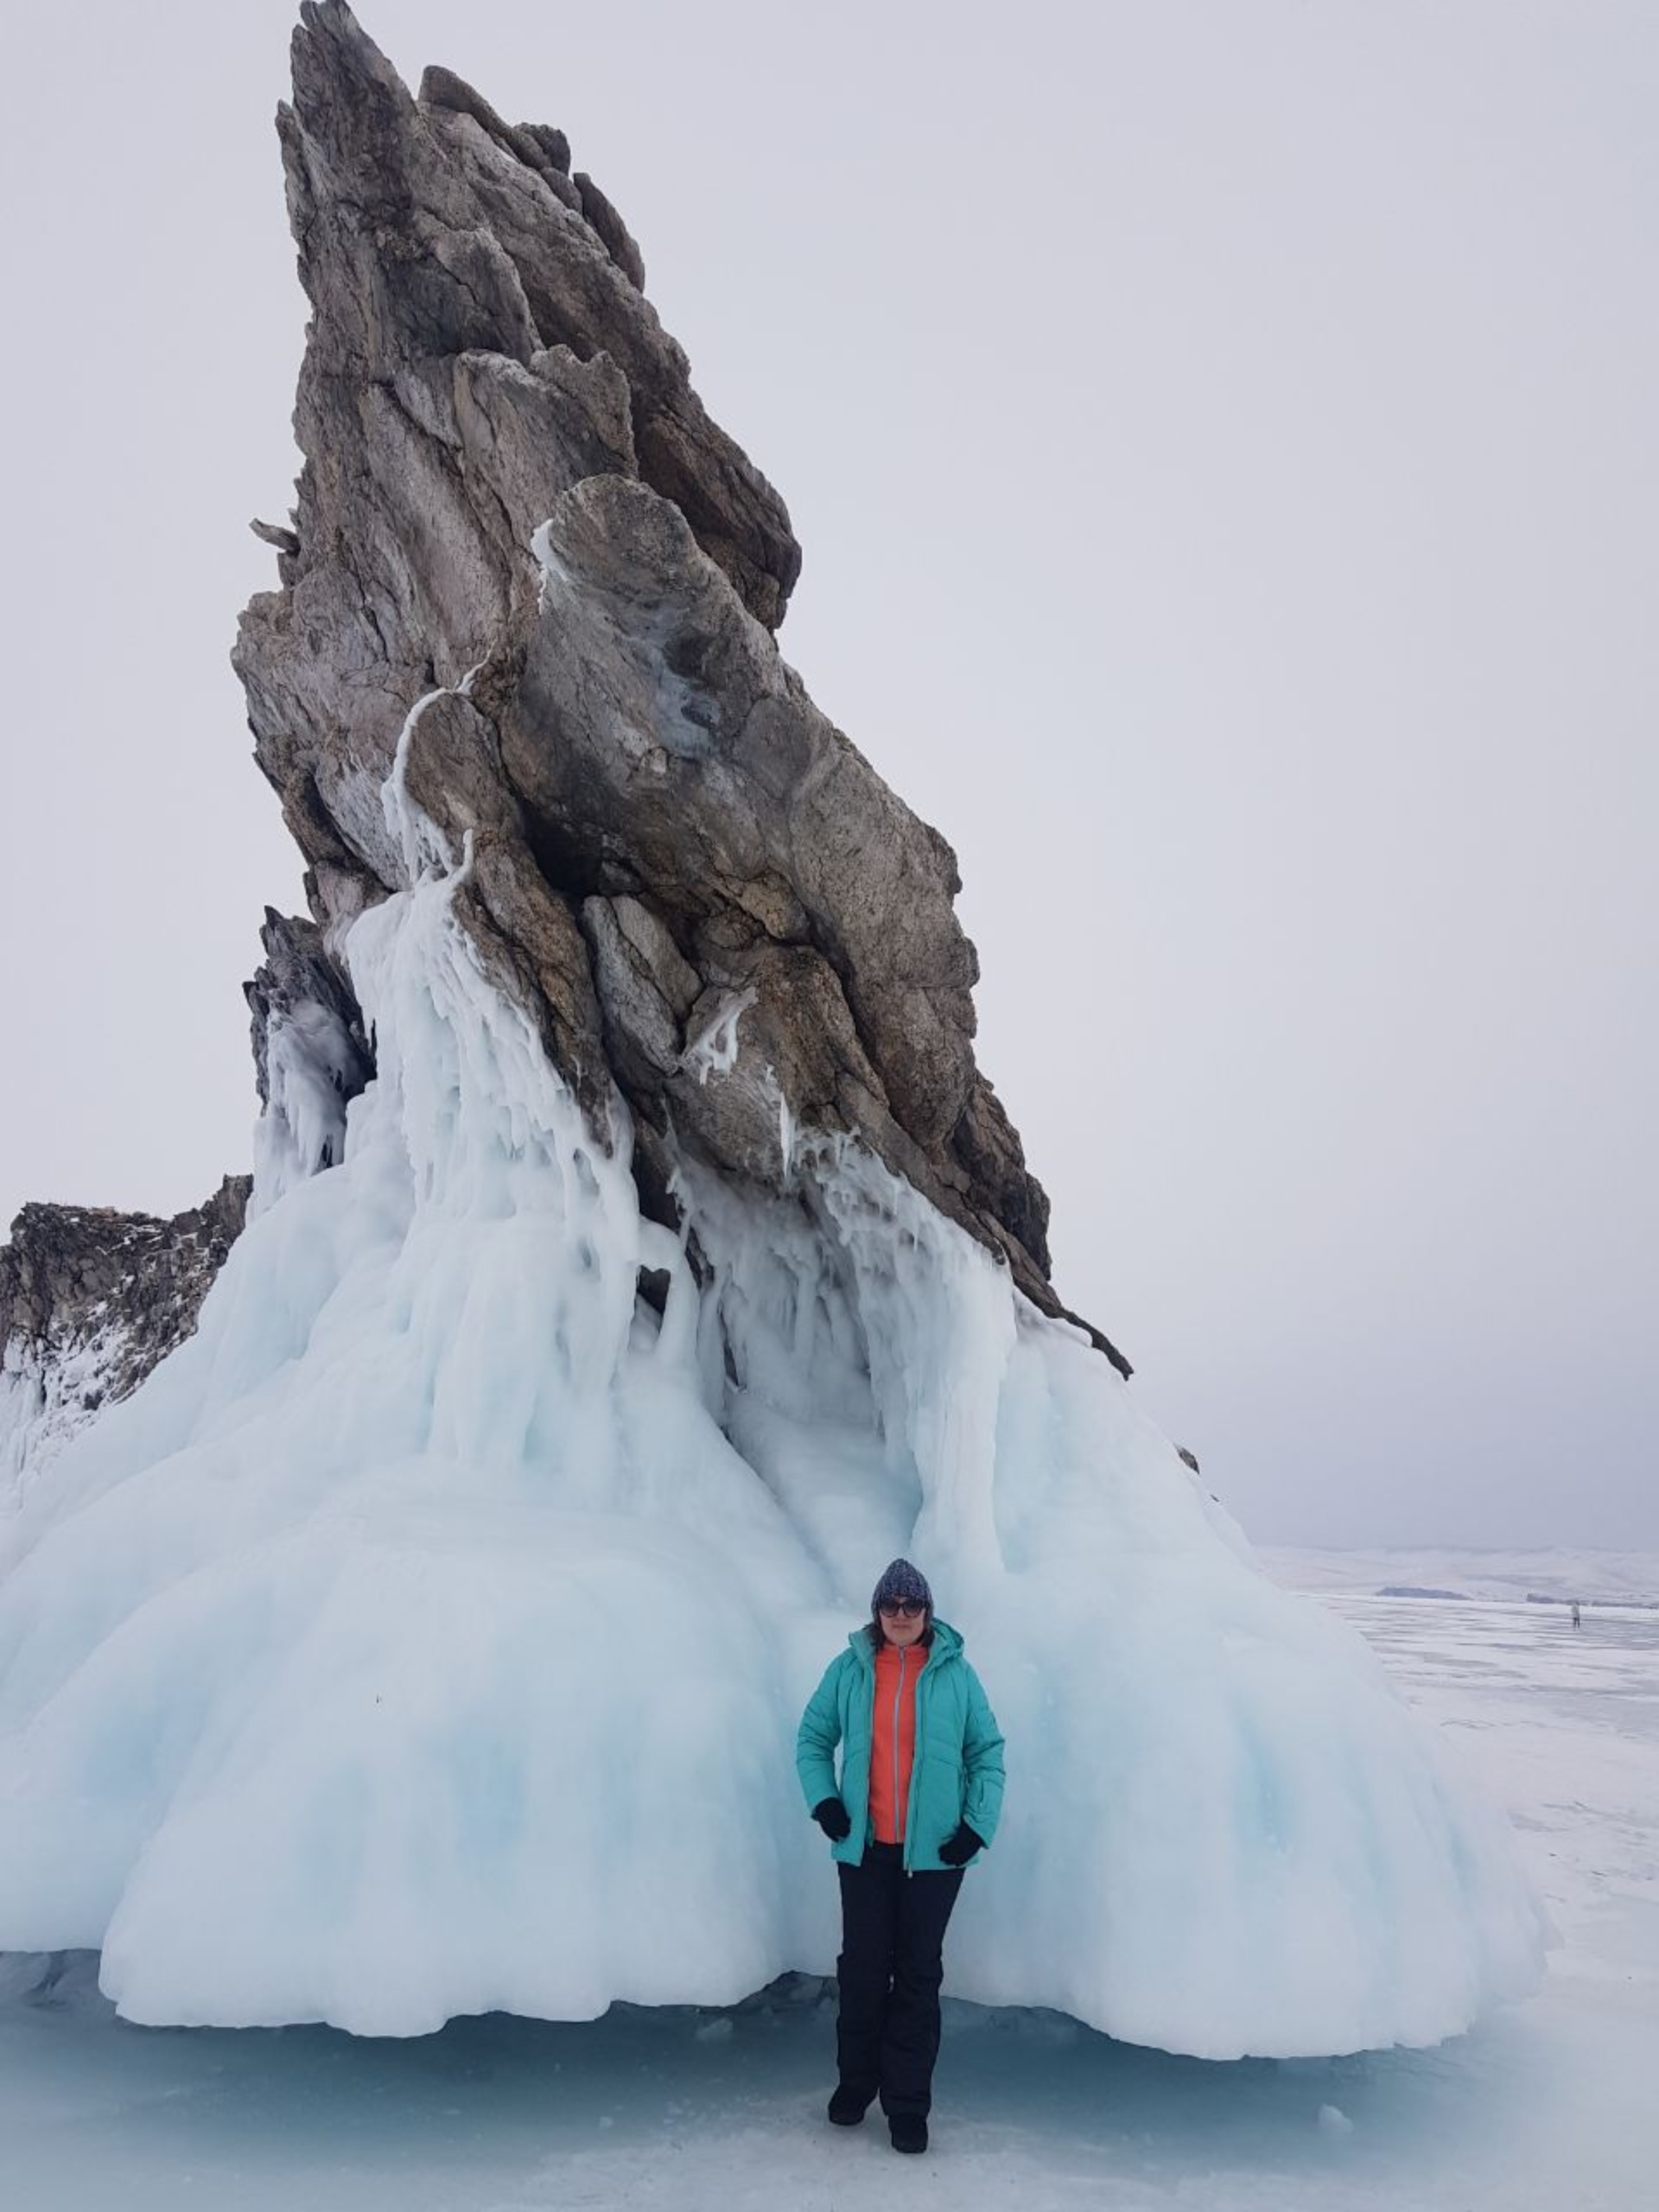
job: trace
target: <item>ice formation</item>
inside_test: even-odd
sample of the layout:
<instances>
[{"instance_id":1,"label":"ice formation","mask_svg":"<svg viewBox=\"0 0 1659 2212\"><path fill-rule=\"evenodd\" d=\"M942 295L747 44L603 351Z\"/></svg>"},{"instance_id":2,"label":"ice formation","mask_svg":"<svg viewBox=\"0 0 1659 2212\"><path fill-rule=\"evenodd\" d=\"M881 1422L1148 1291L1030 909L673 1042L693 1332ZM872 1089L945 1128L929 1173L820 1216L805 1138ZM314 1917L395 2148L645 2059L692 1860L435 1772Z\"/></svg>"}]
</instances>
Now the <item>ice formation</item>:
<instances>
[{"instance_id":1,"label":"ice formation","mask_svg":"<svg viewBox=\"0 0 1659 2212\"><path fill-rule=\"evenodd\" d=\"M1497 1820L1471 1802L1352 1633L1266 1581L1237 1533L1086 1340L1026 1306L984 1250L855 1147L823 1145L795 1196L747 1205L687 1166L686 1213L713 1265L700 1286L680 1241L639 1214L623 1118L598 1142L524 1014L486 975L452 911L466 856L359 918L346 950L378 1046L378 1078L352 1105L342 1164L290 1187L250 1224L207 1299L198 1334L66 1454L7 1531L0 1595L0 1947L103 1947L105 1986L134 2020L232 2024L324 2018L361 2032L413 2033L486 2008L585 2018L612 2001L732 2000L787 1968L832 1966L831 1885L794 1791L789 1740L799 1705L887 1556L912 1549L969 1638L1010 1740L1008 1816L952 1935L951 1986L985 2001L1052 2004L1125 2037L1216 2056L1433 2042L1533 1977L1537 1927ZM661 1317L636 1294L641 1269L669 1278Z\"/></svg>"},{"instance_id":2,"label":"ice formation","mask_svg":"<svg viewBox=\"0 0 1659 2212\"><path fill-rule=\"evenodd\" d=\"M334 1164L345 1150L346 1103L340 1079L351 1059L350 1044L336 1015L326 1007L308 1004L270 1024L266 1044L269 1102L256 1127L255 1167L250 1210L261 1211L296 1183Z\"/></svg>"},{"instance_id":3,"label":"ice formation","mask_svg":"<svg viewBox=\"0 0 1659 2212\"><path fill-rule=\"evenodd\" d=\"M952 1929L949 1986L968 1999L1055 2006L1123 2037L1205 2056L1328 2053L1443 2038L1536 1978L1540 1927L1498 1820L1473 1801L1351 1631L1272 1586L1199 1479L1137 1409L1119 1353L1064 1309L1048 1278L1046 1200L971 1051L973 955L953 916L954 860L809 701L772 639L799 560L777 495L704 413L640 290L638 250L556 132L511 125L442 72L412 99L337 0L306 5L283 144L314 317L298 420L308 458L294 531L275 530L284 590L254 601L238 652L262 758L312 864L315 924L268 924L257 1199L188 1340L68 1448L0 1527L0 1948L101 1947L103 1982L130 2018L164 2024L324 2021L405 2035L484 2009L584 2018L613 2002L732 2001L786 1970L833 1967L836 1887L796 1789L790 1745L801 1704L893 1554L916 1557L969 1647L1008 1738L1007 1815Z\"/></svg>"},{"instance_id":4,"label":"ice formation","mask_svg":"<svg viewBox=\"0 0 1659 2212\"><path fill-rule=\"evenodd\" d=\"M0 1511L50 1464L79 1430L90 1425L105 1395L108 1375L126 1348L125 1333L119 1323L96 1313L86 1333L67 1348L46 1353L16 1340L8 1340L0 1357Z\"/></svg>"}]
</instances>

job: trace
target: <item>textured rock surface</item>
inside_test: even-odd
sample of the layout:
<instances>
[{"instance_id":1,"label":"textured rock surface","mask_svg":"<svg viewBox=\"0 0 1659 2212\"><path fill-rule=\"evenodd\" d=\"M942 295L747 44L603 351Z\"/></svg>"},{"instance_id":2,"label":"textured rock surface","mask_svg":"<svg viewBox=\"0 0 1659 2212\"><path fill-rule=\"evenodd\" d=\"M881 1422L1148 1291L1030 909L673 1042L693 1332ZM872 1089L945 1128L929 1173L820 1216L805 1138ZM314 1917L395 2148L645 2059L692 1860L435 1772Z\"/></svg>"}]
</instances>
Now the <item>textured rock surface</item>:
<instances>
[{"instance_id":1,"label":"textured rock surface","mask_svg":"<svg viewBox=\"0 0 1659 2212\"><path fill-rule=\"evenodd\" d=\"M461 909L487 963L528 1005L556 1063L602 1131L618 1090L632 1109L641 1195L660 1214L677 1152L774 1191L788 1184L794 1130L849 1131L1009 1263L1027 1295L1052 1313L1045 1197L973 1053L975 953L954 917L955 858L814 705L773 642L800 561L779 498L695 397L685 359L643 296L644 262L620 214L548 126L510 124L461 79L431 68L413 98L339 0L305 5L294 41L294 101L278 118L301 276L313 310L295 421L305 461L290 530L269 525L283 587L248 607L236 651L260 761L308 859L320 946L332 953L353 918L420 867L389 824L380 792L401 748L404 788L473 869Z\"/></svg>"},{"instance_id":2,"label":"textured rock surface","mask_svg":"<svg viewBox=\"0 0 1659 2212\"><path fill-rule=\"evenodd\" d=\"M346 976L324 948L319 929L308 919L284 917L268 906L260 935L267 959L244 988L251 1013L251 1033L259 1101L268 1110L272 1101L272 1032L319 1016L340 1034L342 1068L337 1088L342 1106L360 1091L374 1071L372 1058L364 1034L361 1015Z\"/></svg>"},{"instance_id":3,"label":"textured rock surface","mask_svg":"<svg viewBox=\"0 0 1659 2212\"><path fill-rule=\"evenodd\" d=\"M0 1497L40 1469L105 1405L130 1395L160 1359L192 1332L204 1297L243 1223L251 1183L246 1176L227 1178L205 1204L168 1220L105 1209L27 1205L13 1224L10 1243L0 1249Z\"/></svg>"},{"instance_id":4,"label":"textured rock surface","mask_svg":"<svg viewBox=\"0 0 1659 2212\"><path fill-rule=\"evenodd\" d=\"M270 1204L293 1184L338 1163L345 1154L346 1109L373 1074L373 1058L360 1012L342 965L327 950L317 925L306 919L283 917L268 907L261 937L267 959L244 988L251 1013L251 1038L262 1113L255 1131L256 1161L251 1211Z\"/></svg>"}]
</instances>

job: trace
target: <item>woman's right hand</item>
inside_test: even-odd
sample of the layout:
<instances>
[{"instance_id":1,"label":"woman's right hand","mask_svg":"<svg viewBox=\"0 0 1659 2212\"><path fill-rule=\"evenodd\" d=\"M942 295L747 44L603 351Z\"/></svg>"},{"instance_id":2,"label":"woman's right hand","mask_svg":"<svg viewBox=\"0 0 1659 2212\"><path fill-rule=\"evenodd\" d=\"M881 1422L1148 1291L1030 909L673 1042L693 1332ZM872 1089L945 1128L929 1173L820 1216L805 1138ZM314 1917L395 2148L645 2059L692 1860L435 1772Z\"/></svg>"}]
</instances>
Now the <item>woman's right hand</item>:
<instances>
[{"instance_id":1,"label":"woman's right hand","mask_svg":"<svg viewBox=\"0 0 1659 2212\"><path fill-rule=\"evenodd\" d=\"M830 1840L838 1841L845 1839L850 1833L851 1821L844 1805L839 1797L830 1797L823 1800L813 1808L812 1816Z\"/></svg>"}]
</instances>

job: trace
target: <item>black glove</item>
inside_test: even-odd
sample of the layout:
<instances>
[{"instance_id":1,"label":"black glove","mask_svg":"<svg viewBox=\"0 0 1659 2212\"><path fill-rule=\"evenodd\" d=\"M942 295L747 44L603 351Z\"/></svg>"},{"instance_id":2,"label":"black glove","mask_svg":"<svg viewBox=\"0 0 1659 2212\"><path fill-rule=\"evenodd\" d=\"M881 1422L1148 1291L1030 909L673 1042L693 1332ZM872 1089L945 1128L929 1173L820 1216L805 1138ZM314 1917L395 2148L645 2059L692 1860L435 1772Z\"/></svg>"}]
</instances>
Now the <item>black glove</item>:
<instances>
[{"instance_id":1,"label":"black glove","mask_svg":"<svg viewBox=\"0 0 1659 2212\"><path fill-rule=\"evenodd\" d=\"M963 1821L955 1833L939 1847L938 1856L944 1865L952 1868L964 1866L984 1846L983 1840L971 1827Z\"/></svg>"},{"instance_id":2,"label":"black glove","mask_svg":"<svg viewBox=\"0 0 1659 2212\"><path fill-rule=\"evenodd\" d=\"M838 1841L846 1838L850 1833L851 1821L844 1805L839 1797L829 1797L813 1808L812 1816L830 1840Z\"/></svg>"}]
</instances>

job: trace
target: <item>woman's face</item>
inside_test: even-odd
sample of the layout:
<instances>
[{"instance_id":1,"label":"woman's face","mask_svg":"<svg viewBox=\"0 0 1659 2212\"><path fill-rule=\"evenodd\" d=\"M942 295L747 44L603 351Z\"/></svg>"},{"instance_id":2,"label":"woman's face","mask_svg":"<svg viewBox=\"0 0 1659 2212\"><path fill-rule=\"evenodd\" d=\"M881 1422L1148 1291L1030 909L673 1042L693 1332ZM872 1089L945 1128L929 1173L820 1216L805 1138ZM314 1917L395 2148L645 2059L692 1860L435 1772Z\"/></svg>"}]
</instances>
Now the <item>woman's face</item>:
<instances>
[{"instance_id":1,"label":"woman's face","mask_svg":"<svg viewBox=\"0 0 1659 2212\"><path fill-rule=\"evenodd\" d=\"M880 1610L879 1620L887 1641L900 1649L914 1645L923 1635L926 1619L925 1607L919 1604L890 1607L884 1605Z\"/></svg>"}]
</instances>

